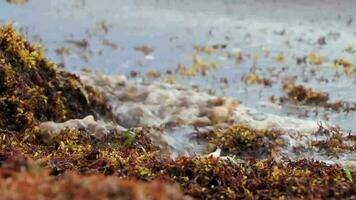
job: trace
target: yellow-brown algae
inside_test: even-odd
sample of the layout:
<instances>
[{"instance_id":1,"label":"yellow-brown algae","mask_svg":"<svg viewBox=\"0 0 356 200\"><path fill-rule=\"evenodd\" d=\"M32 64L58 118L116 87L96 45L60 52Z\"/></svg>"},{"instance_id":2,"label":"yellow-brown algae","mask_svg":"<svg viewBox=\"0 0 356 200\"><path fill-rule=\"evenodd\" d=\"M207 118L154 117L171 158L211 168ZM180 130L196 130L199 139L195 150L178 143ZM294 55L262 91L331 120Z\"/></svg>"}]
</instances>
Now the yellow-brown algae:
<instances>
[{"instance_id":1,"label":"yellow-brown algae","mask_svg":"<svg viewBox=\"0 0 356 200\"><path fill-rule=\"evenodd\" d=\"M0 29L0 122L0 126L8 130L21 130L43 121L64 121L73 118L81 118L94 113L94 106L97 110L101 104L104 109L104 99L93 89L82 84L78 76L57 69L57 65L45 58L41 48L30 44L21 36L13 30L12 26L8 25Z\"/></svg>"}]
</instances>

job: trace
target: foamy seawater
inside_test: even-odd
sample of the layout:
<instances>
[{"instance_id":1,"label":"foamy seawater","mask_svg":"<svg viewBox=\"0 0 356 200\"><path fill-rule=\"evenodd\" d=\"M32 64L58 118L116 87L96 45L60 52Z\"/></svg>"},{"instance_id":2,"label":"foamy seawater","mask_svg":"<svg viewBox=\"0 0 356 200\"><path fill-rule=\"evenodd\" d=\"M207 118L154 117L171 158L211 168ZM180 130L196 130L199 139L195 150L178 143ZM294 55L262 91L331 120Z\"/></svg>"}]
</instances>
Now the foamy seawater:
<instances>
[{"instance_id":1,"label":"foamy seawater","mask_svg":"<svg viewBox=\"0 0 356 200\"><path fill-rule=\"evenodd\" d=\"M329 162L343 163L346 162L349 164L355 162L355 152L352 151L338 156L331 157L315 149L310 148L311 142L326 140L329 136L318 135L320 126L336 131L337 127L326 122L319 122L275 115L261 112L240 104L236 99L208 94L207 92L178 85L163 84L158 82L149 83L145 83L141 80L127 80L125 76L117 76L97 75L81 75L82 79L86 84L91 85L103 93L109 101L108 103L117 119L118 123L124 128L147 127L157 127L150 132L151 136L156 143L173 158L180 156L184 156L203 155L207 153L206 141L202 140L198 140L200 134L207 130L213 130L219 127L226 127L238 125L257 130L273 130L281 133L280 139L284 141L284 145L280 147L276 155L276 159L284 157L291 159L299 159L303 158L319 160ZM295 151L296 147L304 151L302 152ZM343 133L346 136L351 133Z\"/></svg>"}]
</instances>

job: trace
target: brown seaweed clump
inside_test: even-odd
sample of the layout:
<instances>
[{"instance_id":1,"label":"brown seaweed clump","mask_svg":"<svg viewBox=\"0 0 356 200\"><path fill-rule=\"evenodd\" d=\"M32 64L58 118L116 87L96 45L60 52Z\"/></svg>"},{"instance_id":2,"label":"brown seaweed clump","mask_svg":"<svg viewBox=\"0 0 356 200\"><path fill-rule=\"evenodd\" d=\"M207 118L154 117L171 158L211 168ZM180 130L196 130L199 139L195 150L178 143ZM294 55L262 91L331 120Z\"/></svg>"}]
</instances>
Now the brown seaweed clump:
<instances>
[{"instance_id":1,"label":"brown seaweed clump","mask_svg":"<svg viewBox=\"0 0 356 200\"><path fill-rule=\"evenodd\" d=\"M252 73L249 73L243 76L242 79L246 84L251 85L262 85L266 87L271 87L273 82L271 82L273 81L267 78L262 78L258 76L255 72L250 72Z\"/></svg>"},{"instance_id":2,"label":"brown seaweed clump","mask_svg":"<svg viewBox=\"0 0 356 200\"><path fill-rule=\"evenodd\" d=\"M337 156L343 153L354 152L356 151L356 136L350 133L347 135L341 133L337 130L331 130L320 126L319 130L315 133L319 135L326 137L326 138L322 140L312 141L310 146L316 148L320 151L332 156Z\"/></svg>"},{"instance_id":3,"label":"brown seaweed clump","mask_svg":"<svg viewBox=\"0 0 356 200\"><path fill-rule=\"evenodd\" d=\"M94 114L93 106L99 108L100 101L103 101L102 97L92 89L84 86L76 75L59 70L57 66L45 58L40 48L34 45L29 44L23 37L16 33L11 25L0 28L0 129L10 131L20 131L37 123L43 121L64 121L73 118L82 118L89 114Z\"/></svg>"},{"instance_id":4,"label":"brown seaweed clump","mask_svg":"<svg viewBox=\"0 0 356 200\"><path fill-rule=\"evenodd\" d=\"M301 85L296 85L293 83L286 83L283 85L283 89L287 96L280 99L282 102L286 100L290 100L295 103L310 105L308 104L317 105L325 104L329 99L328 94L319 92L305 87Z\"/></svg>"},{"instance_id":5,"label":"brown seaweed clump","mask_svg":"<svg viewBox=\"0 0 356 200\"><path fill-rule=\"evenodd\" d=\"M324 108L335 111L339 111L341 110L347 113L354 111L356 111L356 103L354 102L338 101L336 102L329 103L329 102L324 105Z\"/></svg>"},{"instance_id":6,"label":"brown seaweed clump","mask_svg":"<svg viewBox=\"0 0 356 200\"><path fill-rule=\"evenodd\" d=\"M260 130L254 130L250 128L244 126L240 126L236 125L225 129L219 129L213 132L209 135L207 139L209 140L208 146L208 150L211 152L218 148L224 153L237 156L241 156L259 158L263 158L274 155L278 149L276 148L284 144L283 139L279 138L280 134L278 131Z\"/></svg>"},{"instance_id":7,"label":"brown seaweed clump","mask_svg":"<svg viewBox=\"0 0 356 200\"><path fill-rule=\"evenodd\" d=\"M66 129L59 135L47 141L42 139L36 132L36 128L23 134L0 134L0 169L9 168L19 171L26 169L26 165L20 163L27 159L21 159L14 164L12 160L18 160L19 155L24 158L28 157L35 160L40 165L34 171L47 169L52 176L46 175L50 182L44 181L40 187L59 187L59 191L70 194L74 196L83 194L81 185L74 187L61 187L69 179L71 184L77 182L67 177L77 177L85 182L89 182L85 188L93 187L89 183L96 183L100 184L97 180L106 184L110 180L116 180L116 176L122 179L146 181L150 183L158 180L170 184L176 184L180 186L184 194L199 199L257 199L282 197L287 198L343 198L352 197L356 192L356 183L351 182L345 175L342 168L337 165L327 165L319 162L304 160L295 162L289 161L276 162L272 159L262 160L248 159L241 162L235 162L209 156L181 157L174 160L163 157L158 149L151 142L144 129L131 130L127 132L118 134L110 134L100 140L91 137L87 133L76 130ZM10 179L14 182L8 182L8 175L0 176L0 185L7 183L7 188L0 187L0 192L5 194L8 188L12 187L16 190L23 191L17 185L21 183L22 179ZM246 137L246 141L252 142L256 147L247 146L244 150L248 152L257 153L256 148L267 150L264 140L254 139L250 130L250 135ZM47 190L35 190L42 195L47 195ZM24 175L18 172L12 175L16 177ZM99 188L99 193L92 193L99 197L102 193ZM97 174L103 174L109 176L105 178ZM350 171L351 176L356 171ZM235 150L231 146L231 153ZM114 186L119 188L120 184Z\"/></svg>"},{"instance_id":8,"label":"brown seaweed clump","mask_svg":"<svg viewBox=\"0 0 356 200\"><path fill-rule=\"evenodd\" d=\"M301 198L310 199L343 198L351 197L356 194L356 184L347 180L343 173L342 169L337 165L329 166L319 162L303 160L295 162L290 161L277 163L272 160L248 160L245 164L236 165L211 157L181 158L176 161L169 162L165 172L183 187L185 192L195 198L200 199L274 199L278 198L285 199L297 199Z\"/></svg>"},{"instance_id":9,"label":"brown seaweed clump","mask_svg":"<svg viewBox=\"0 0 356 200\"><path fill-rule=\"evenodd\" d=\"M331 102L329 100L329 95L326 93L321 92L314 90L310 88L307 88L302 85L296 85L292 82L288 82L283 85L283 90L286 94L286 96L282 97L279 99L280 103L283 103L287 101L292 102L296 104L307 105L314 105L323 107L326 109L336 111L340 111L347 112L356 111L356 103L352 102L341 101ZM270 100L275 101L274 97L273 96Z\"/></svg>"},{"instance_id":10,"label":"brown seaweed clump","mask_svg":"<svg viewBox=\"0 0 356 200\"><path fill-rule=\"evenodd\" d=\"M342 71L347 75L356 75L356 66L354 66L352 62L350 60L343 58L338 58L340 59L335 59L334 62L334 66L338 69L344 70Z\"/></svg>"}]
</instances>

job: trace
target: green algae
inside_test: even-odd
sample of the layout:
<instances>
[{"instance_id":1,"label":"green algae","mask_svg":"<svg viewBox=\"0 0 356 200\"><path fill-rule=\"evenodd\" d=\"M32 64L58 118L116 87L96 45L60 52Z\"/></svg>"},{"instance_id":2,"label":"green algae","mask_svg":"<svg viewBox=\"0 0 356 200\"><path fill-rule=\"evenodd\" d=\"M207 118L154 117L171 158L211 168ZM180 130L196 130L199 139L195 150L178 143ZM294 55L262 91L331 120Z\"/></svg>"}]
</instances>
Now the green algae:
<instances>
[{"instance_id":1,"label":"green algae","mask_svg":"<svg viewBox=\"0 0 356 200\"><path fill-rule=\"evenodd\" d=\"M347 179L351 182L353 182L353 178L352 173L349 167L348 166L344 166L346 167L343 167L343 170Z\"/></svg>"}]
</instances>

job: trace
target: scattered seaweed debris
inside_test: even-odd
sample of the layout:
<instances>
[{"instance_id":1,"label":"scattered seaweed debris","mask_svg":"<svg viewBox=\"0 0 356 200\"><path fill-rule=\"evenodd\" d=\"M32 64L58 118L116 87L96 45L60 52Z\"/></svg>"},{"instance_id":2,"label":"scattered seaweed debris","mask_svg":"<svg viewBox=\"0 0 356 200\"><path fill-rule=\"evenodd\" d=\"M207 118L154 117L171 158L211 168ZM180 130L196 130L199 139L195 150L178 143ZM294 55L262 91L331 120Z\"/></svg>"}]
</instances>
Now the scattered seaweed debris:
<instances>
[{"instance_id":1,"label":"scattered seaweed debris","mask_svg":"<svg viewBox=\"0 0 356 200\"><path fill-rule=\"evenodd\" d=\"M334 62L334 66L338 69L342 69L345 74L348 75L355 75L356 73L356 66L354 66L352 62L350 60L343 58L338 58L340 59L335 59Z\"/></svg>"},{"instance_id":2,"label":"scattered seaweed debris","mask_svg":"<svg viewBox=\"0 0 356 200\"><path fill-rule=\"evenodd\" d=\"M324 58L320 56L316 55L318 54L312 53L308 55L308 59L310 64L316 65L320 65L323 64L324 60Z\"/></svg>"},{"instance_id":3,"label":"scattered seaweed debris","mask_svg":"<svg viewBox=\"0 0 356 200\"><path fill-rule=\"evenodd\" d=\"M283 89L287 96L280 97L279 99L279 103L291 102L297 104L305 105L320 106L325 108L326 109L336 111L342 111L347 113L351 111L356 111L356 103L352 102L341 101L331 102L329 100L329 95L326 93L321 92L314 90L310 88L307 88L302 85L296 85L291 82L287 82L289 83L284 83L283 88ZM276 99L274 97L270 97L272 102L276 102Z\"/></svg>"},{"instance_id":4,"label":"scattered seaweed debris","mask_svg":"<svg viewBox=\"0 0 356 200\"><path fill-rule=\"evenodd\" d=\"M283 88L284 91L287 95L287 97L282 97L280 98L281 102L285 101L286 100L290 100L295 103L304 104L308 105L309 104L316 105L325 104L329 99L328 94L319 92L311 89L310 88L306 88L302 85L296 85L293 83L284 83Z\"/></svg>"},{"instance_id":5,"label":"scattered seaweed debris","mask_svg":"<svg viewBox=\"0 0 356 200\"><path fill-rule=\"evenodd\" d=\"M6 0L7 3L14 4L24 4L28 2L28 0Z\"/></svg>"},{"instance_id":6,"label":"scattered seaweed debris","mask_svg":"<svg viewBox=\"0 0 356 200\"><path fill-rule=\"evenodd\" d=\"M198 52L203 52L209 55L213 54L216 50L225 49L227 46L227 44L215 44L210 46L208 45L193 45L193 49Z\"/></svg>"},{"instance_id":7,"label":"scattered seaweed debris","mask_svg":"<svg viewBox=\"0 0 356 200\"><path fill-rule=\"evenodd\" d=\"M136 51L142 52L145 56L152 54L154 51L154 49L150 47L146 46L140 46L133 49Z\"/></svg>"},{"instance_id":8,"label":"scattered seaweed debris","mask_svg":"<svg viewBox=\"0 0 356 200\"><path fill-rule=\"evenodd\" d=\"M242 126L232 126L227 128L219 128L215 131L211 132L207 137L208 141L208 151L211 152L217 149L221 149L223 154L227 155L231 155L241 157L266 158L264 157L274 156L278 150L278 147L283 145L284 141L278 136L282 135L277 131L261 130L255 130Z\"/></svg>"},{"instance_id":9,"label":"scattered seaweed debris","mask_svg":"<svg viewBox=\"0 0 356 200\"><path fill-rule=\"evenodd\" d=\"M339 111L341 110L347 113L352 111L356 111L356 103L354 102L338 101L337 102L329 103L329 102L323 106L327 109L329 109L335 111Z\"/></svg>"},{"instance_id":10,"label":"scattered seaweed debris","mask_svg":"<svg viewBox=\"0 0 356 200\"><path fill-rule=\"evenodd\" d=\"M194 52L193 57L193 64L190 66L186 66L182 64L178 64L177 68L176 69L177 74L178 74L183 77L193 77L199 75L206 76L209 72L209 70L217 69L219 67L219 63L215 61L207 62L202 60L198 54Z\"/></svg>"},{"instance_id":11,"label":"scattered seaweed debris","mask_svg":"<svg viewBox=\"0 0 356 200\"><path fill-rule=\"evenodd\" d=\"M320 126L318 131L314 134L326 137L325 139L321 140L312 141L311 146L318 149L318 151L321 151L330 156L338 156L343 153L355 152L356 148L356 136L350 133L347 135L340 133L339 130L328 129L322 126Z\"/></svg>"},{"instance_id":12,"label":"scattered seaweed debris","mask_svg":"<svg viewBox=\"0 0 356 200\"><path fill-rule=\"evenodd\" d=\"M66 40L65 43L72 44L79 48L84 49L85 49L89 47L89 42L85 39L81 40Z\"/></svg>"},{"instance_id":13,"label":"scattered seaweed debris","mask_svg":"<svg viewBox=\"0 0 356 200\"><path fill-rule=\"evenodd\" d=\"M273 82L272 81L272 80L267 78L263 78L259 77L256 73L252 72L250 73L249 73L243 76L242 78L245 83L249 85L256 85L256 84L260 85L264 85L266 87L271 87Z\"/></svg>"},{"instance_id":14,"label":"scattered seaweed debris","mask_svg":"<svg viewBox=\"0 0 356 200\"><path fill-rule=\"evenodd\" d=\"M84 86L80 81L78 76L59 70L56 64L51 62L45 58L40 47L28 43L22 36L15 32L11 24L0 28L0 125L1 129L12 131L19 131L29 127L32 125L42 121L63 121L73 118L81 118L90 114L95 114L93 107L98 108L100 103L105 108L103 97L92 88Z\"/></svg>"}]
</instances>

